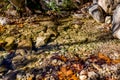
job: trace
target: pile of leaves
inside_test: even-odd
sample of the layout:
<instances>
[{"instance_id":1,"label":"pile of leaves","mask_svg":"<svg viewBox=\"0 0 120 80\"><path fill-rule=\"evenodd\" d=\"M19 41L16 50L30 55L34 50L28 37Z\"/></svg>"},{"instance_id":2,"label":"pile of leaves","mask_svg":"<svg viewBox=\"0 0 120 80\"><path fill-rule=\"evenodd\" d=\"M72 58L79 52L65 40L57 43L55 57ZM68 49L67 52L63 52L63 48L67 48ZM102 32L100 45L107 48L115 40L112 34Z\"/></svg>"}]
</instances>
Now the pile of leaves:
<instances>
[{"instance_id":1,"label":"pile of leaves","mask_svg":"<svg viewBox=\"0 0 120 80\"><path fill-rule=\"evenodd\" d=\"M55 54L48 58L44 59L43 60L42 62L38 61L33 63L33 67L29 67L18 69L13 69L7 72L4 72L2 79L10 80L9 79L15 80L19 80L25 78L25 80L47 80L45 79L54 80L99 80L120 80L120 70L119 72L120 66L120 59L112 59L108 56L102 53L97 53L99 54L90 55L90 56L86 58L82 58L77 55L72 56L74 57L67 56L56 54ZM3 64L0 65L2 66L6 66L6 64L10 63L9 64L7 67L8 70L10 64L12 67L12 63L9 61L12 61L12 57L9 56L13 56L14 53L8 53L10 54L6 57L4 57L3 62L4 60Z\"/></svg>"}]
</instances>

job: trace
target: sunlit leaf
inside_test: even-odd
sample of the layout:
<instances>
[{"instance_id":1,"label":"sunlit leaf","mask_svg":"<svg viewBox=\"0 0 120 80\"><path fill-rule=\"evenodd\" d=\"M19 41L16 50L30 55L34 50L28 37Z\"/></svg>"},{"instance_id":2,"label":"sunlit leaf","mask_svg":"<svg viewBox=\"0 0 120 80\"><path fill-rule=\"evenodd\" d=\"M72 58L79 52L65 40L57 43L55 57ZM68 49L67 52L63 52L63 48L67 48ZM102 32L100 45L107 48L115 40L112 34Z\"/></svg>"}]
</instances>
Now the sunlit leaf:
<instances>
[{"instance_id":1,"label":"sunlit leaf","mask_svg":"<svg viewBox=\"0 0 120 80\"><path fill-rule=\"evenodd\" d=\"M101 53L99 53L98 56L99 58L105 60L106 62L106 63L110 64L111 63L111 59L103 54Z\"/></svg>"}]
</instances>

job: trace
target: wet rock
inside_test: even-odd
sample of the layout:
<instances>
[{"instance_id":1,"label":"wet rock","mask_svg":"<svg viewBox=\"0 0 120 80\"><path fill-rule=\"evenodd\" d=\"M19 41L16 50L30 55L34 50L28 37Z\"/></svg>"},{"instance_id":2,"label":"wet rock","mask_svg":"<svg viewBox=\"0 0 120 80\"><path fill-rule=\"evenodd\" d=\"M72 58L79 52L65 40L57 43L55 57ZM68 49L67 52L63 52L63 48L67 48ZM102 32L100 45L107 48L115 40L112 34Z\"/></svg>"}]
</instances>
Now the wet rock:
<instances>
[{"instance_id":1,"label":"wet rock","mask_svg":"<svg viewBox=\"0 0 120 80\"><path fill-rule=\"evenodd\" d=\"M15 37L11 36L9 38L8 36L5 40L6 44L4 48L6 49L4 50L10 50L14 47L15 43Z\"/></svg>"},{"instance_id":2,"label":"wet rock","mask_svg":"<svg viewBox=\"0 0 120 80\"><path fill-rule=\"evenodd\" d=\"M0 66L0 73L4 73L5 72L9 70L5 67L3 66Z\"/></svg>"},{"instance_id":3,"label":"wet rock","mask_svg":"<svg viewBox=\"0 0 120 80\"><path fill-rule=\"evenodd\" d=\"M16 51L16 55L22 55L23 56L27 54L25 50L23 49L17 49Z\"/></svg>"},{"instance_id":4,"label":"wet rock","mask_svg":"<svg viewBox=\"0 0 120 80\"><path fill-rule=\"evenodd\" d=\"M54 27L49 27L47 30L47 34L54 35L52 36L57 36L58 34L56 28L56 26L52 26Z\"/></svg>"},{"instance_id":5,"label":"wet rock","mask_svg":"<svg viewBox=\"0 0 120 80\"><path fill-rule=\"evenodd\" d=\"M4 47L6 43L5 44L4 40L0 40L0 49L1 51L5 49L2 47Z\"/></svg>"},{"instance_id":6,"label":"wet rock","mask_svg":"<svg viewBox=\"0 0 120 80\"><path fill-rule=\"evenodd\" d=\"M25 39L21 40L18 44L18 48L17 46L18 49L22 49L30 51L32 50L32 41L29 39Z\"/></svg>"},{"instance_id":7,"label":"wet rock","mask_svg":"<svg viewBox=\"0 0 120 80\"><path fill-rule=\"evenodd\" d=\"M50 37L50 34L46 33L41 33L40 36L37 37L35 46L38 48L44 45L46 45L46 44L48 41Z\"/></svg>"},{"instance_id":8,"label":"wet rock","mask_svg":"<svg viewBox=\"0 0 120 80\"><path fill-rule=\"evenodd\" d=\"M1 55L0 58L0 65L2 65L2 63L4 58L5 57Z\"/></svg>"},{"instance_id":9,"label":"wet rock","mask_svg":"<svg viewBox=\"0 0 120 80\"><path fill-rule=\"evenodd\" d=\"M88 11L91 16L98 22L104 22L104 16L102 8L98 5L96 4L94 4L90 7L89 7Z\"/></svg>"},{"instance_id":10,"label":"wet rock","mask_svg":"<svg viewBox=\"0 0 120 80\"><path fill-rule=\"evenodd\" d=\"M18 69L24 67L29 61L23 56L17 56L13 58L12 63L15 69Z\"/></svg>"},{"instance_id":11,"label":"wet rock","mask_svg":"<svg viewBox=\"0 0 120 80\"><path fill-rule=\"evenodd\" d=\"M9 71L3 78L3 80L16 80L16 76L18 72L19 71Z\"/></svg>"},{"instance_id":12,"label":"wet rock","mask_svg":"<svg viewBox=\"0 0 120 80\"><path fill-rule=\"evenodd\" d=\"M10 20L8 18L4 17L0 17L0 24L2 25L6 25L10 23Z\"/></svg>"}]
</instances>

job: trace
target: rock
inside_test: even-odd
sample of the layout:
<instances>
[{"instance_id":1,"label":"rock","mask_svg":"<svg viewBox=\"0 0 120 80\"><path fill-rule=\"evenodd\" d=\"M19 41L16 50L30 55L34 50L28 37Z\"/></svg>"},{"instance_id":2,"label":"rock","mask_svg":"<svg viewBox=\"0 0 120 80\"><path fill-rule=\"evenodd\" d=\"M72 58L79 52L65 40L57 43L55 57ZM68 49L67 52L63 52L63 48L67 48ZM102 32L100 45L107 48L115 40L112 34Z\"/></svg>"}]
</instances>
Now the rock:
<instances>
[{"instance_id":1,"label":"rock","mask_svg":"<svg viewBox=\"0 0 120 80\"><path fill-rule=\"evenodd\" d=\"M18 44L18 47L16 48L21 49L28 50L32 50L32 41L29 39L25 39L21 40Z\"/></svg>"},{"instance_id":2,"label":"rock","mask_svg":"<svg viewBox=\"0 0 120 80\"><path fill-rule=\"evenodd\" d=\"M112 17L110 16L106 16L105 19L105 23L110 24L112 21Z\"/></svg>"},{"instance_id":3,"label":"rock","mask_svg":"<svg viewBox=\"0 0 120 80\"><path fill-rule=\"evenodd\" d=\"M0 24L2 25L6 25L10 23L10 20L8 18L4 17L0 17Z\"/></svg>"},{"instance_id":4,"label":"rock","mask_svg":"<svg viewBox=\"0 0 120 80\"><path fill-rule=\"evenodd\" d=\"M4 58L1 54L0 59L0 64L1 66Z\"/></svg>"},{"instance_id":5,"label":"rock","mask_svg":"<svg viewBox=\"0 0 120 80\"><path fill-rule=\"evenodd\" d=\"M92 71L88 72L88 74L89 80L98 80L99 75L93 71Z\"/></svg>"},{"instance_id":6,"label":"rock","mask_svg":"<svg viewBox=\"0 0 120 80\"><path fill-rule=\"evenodd\" d=\"M120 10L120 3L116 8L113 14L112 29L113 38L114 37L120 39L120 14L119 16Z\"/></svg>"},{"instance_id":7,"label":"rock","mask_svg":"<svg viewBox=\"0 0 120 80\"><path fill-rule=\"evenodd\" d=\"M120 29L119 29L113 33L113 37L116 38L120 39Z\"/></svg>"},{"instance_id":8,"label":"rock","mask_svg":"<svg viewBox=\"0 0 120 80\"><path fill-rule=\"evenodd\" d=\"M21 8L21 7L25 6L25 0L8 0L9 2L17 8Z\"/></svg>"},{"instance_id":9,"label":"rock","mask_svg":"<svg viewBox=\"0 0 120 80\"><path fill-rule=\"evenodd\" d=\"M41 35L37 37L35 46L38 48L38 47L42 47L40 46L46 45L46 42L47 44L49 37L50 39L50 34L44 33L46 34L41 34Z\"/></svg>"},{"instance_id":10,"label":"rock","mask_svg":"<svg viewBox=\"0 0 120 80\"><path fill-rule=\"evenodd\" d=\"M81 8L81 12L85 14L86 14L88 10L86 9L88 8Z\"/></svg>"},{"instance_id":11,"label":"rock","mask_svg":"<svg viewBox=\"0 0 120 80\"><path fill-rule=\"evenodd\" d=\"M18 14L16 10L7 10L6 12L5 10L5 14L9 16L18 16Z\"/></svg>"},{"instance_id":12,"label":"rock","mask_svg":"<svg viewBox=\"0 0 120 80\"><path fill-rule=\"evenodd\" d=\"M7 71L9 70L3 66L0 66L0 73Z\"/></svg>"},{"instance_id":13,"label":"rock","mask_svg":"<svg viewBox=\"0 0 120 80\"><path fill-rule=\"evenodd\" d=\"M23 49L17 49L16 51L16 55L22 55L23 56L27 54L25 50Z\"/></svg>"},{"instance_id":14,"label":"rock","mask_svg":"<svg viewBox=\"0 0 120 80\"><path fill-rule=\"evenodd\" d=\"M88 80L87 77L88 79L87 73L88 72L84 70L83 69L80 73L79 79L82 80Z\"/></svg>"},{"instance_id":15,"label":"rock","mask_svg":"<svg viewBox=\"0 0 120 80\"><path fill-rule=\"evenodd\" d=\"M97 3L99 1L97 0L93 0L93 3Z\"/></svg>"},{"instance_id":16,"label":"rock","mask_svg":"<svg viewBox=\"0 0 120 80\"><path fill-rule=\"evenodd\" d=\"M6 49L4 50L11 50L15 44L15 37L11 36L9 38L8 36L5 40L6 44L7 43L4 48Z\"/></svg>"},{"instance_id":17,"label":"rock","mask_svg":"<svg viewBox=\"0 0 120 80\"><path fill-rule=\"evenodd\" d=\"M80 75L79 78L81 80L88 80L86 75Z\"/></svg>"},{"instance_id":18,"label":"rock","mask_svg":"<svg viewBox=\"0 0 120 80\"><path fill-rule=\"evenodd\" d=\"M111 14L113 10L113 5L114 1L112 0L113 1L109 0L98 0L98 4L105 12L106 13Z\"/></svg>"},{"instance_id":19,"label":"rock","mask_svg":"<svg viewBox=\"0 0 120 80\"><path fill-rule=\"evenodd\" d=\"M5 49L2 47L4 47L6 43L5 44L4 40L0 40L0 49L1 51Z\"/></svg>"},{"instance_id":20,"label":"rock","mask_svg":"<svg viewBox=\"0 0 120 80\"><path fill-rule=\"evenodd\" d=\"M100 22L101 23L105 21L105 20L102 8L98 5L97 4L93 4L93 5L89 7L88 11L89 13L93 18L94 19L98 22Z\"/></svg>"},{"instance_id":21,"label":"rock","mask_svg":"<svg viewBox=\"0 0 120 80\"><path fill-rule=\"evenodd\" d=\"M4 76L3 80L16 80L16 76L18 72L19 71L14 70L16 71L10 71Z\"/></svg>"},{"instance_id":22,"label":"rock","mask_svg":"<svg viewBox=\"0 0 120 80\"><path fill-rule=\"evenodd\" d=\"M84 18L84 14L80 14L74 13L75 14L71 16L74 18L80 19Z\"/></svg>"}]
</instances>

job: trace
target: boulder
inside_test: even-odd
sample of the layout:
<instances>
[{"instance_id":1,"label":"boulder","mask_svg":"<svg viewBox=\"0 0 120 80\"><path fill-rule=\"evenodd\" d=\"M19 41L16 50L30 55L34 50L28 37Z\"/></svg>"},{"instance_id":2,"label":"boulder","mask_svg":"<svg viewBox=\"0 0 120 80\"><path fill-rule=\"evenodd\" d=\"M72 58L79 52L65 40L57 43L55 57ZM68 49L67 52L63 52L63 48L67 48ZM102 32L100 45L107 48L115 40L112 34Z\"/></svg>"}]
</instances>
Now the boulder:
<instances>
[{"instance_id":1,"label":"boulder","mask_svg":"<svg viewBox=\"0 0 120 80\"><path fill-rule=\"evenodd\" d=\"M102 22L101 23L105 21L105 19L103 11L101 7L97 4L93 4L93 5L89 7L88 11L89 13L93 18L94 19L98 22Z\"/></svg>"}]
</instances>

